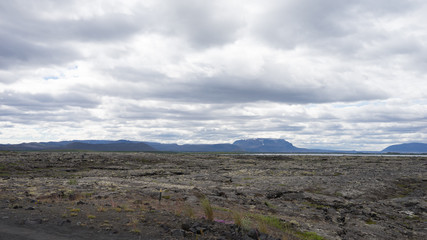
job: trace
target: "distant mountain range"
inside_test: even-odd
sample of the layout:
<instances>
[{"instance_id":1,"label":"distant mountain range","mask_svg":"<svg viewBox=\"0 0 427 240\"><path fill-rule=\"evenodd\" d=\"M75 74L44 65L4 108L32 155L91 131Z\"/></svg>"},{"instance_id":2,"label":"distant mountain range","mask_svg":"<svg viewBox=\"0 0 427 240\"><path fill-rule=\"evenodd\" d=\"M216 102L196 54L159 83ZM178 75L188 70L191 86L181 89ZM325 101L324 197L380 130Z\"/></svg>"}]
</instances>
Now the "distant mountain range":
<instances>
[{"instance_id":1,"label":"distant mountain range","mask_svg":"<svg viewBox=\"0 0 427 240\"><path fill-rule=\"evenodd\" d=\"M166 144L154 142L148 142L121 140L117 141L101 140L80 140L53 142L41 142L14 144L0 144L0 150L27 151L44 151L71 150L104 151L154 151L183 152L232 152L265 153L312 153L317 152L332 153L357 153L357 151L339 151L320 149L309 149L296 147L291 143L283 139L257 138L255 139L238 140L231 144L186 144L182 145L174 144ZM379 152L369 152L372 153L427 153L427 144L419 143L410 143L408 144L403 144L390 146Z\"/></svg>"}]
</instances>

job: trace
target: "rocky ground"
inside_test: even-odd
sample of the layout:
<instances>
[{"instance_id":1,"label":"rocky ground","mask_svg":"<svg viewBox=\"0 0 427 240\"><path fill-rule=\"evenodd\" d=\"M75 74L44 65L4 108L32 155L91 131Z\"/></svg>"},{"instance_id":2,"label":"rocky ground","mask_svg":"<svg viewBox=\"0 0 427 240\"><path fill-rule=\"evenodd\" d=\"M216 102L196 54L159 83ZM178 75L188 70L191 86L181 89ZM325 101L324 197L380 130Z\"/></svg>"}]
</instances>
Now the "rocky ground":
<instances>
[{"instance_id":1,"label":"rocky ground","mask_svg":"<svg viewBox=\"0 0 427 240\"><path fill-rule=\"evenodd\" d=\"M427 157L361 156L304 156L209 154L54 152L0 152L0 239L179 239L427 239L427 207L426 203Z\"/></svg>"}]
</instances>

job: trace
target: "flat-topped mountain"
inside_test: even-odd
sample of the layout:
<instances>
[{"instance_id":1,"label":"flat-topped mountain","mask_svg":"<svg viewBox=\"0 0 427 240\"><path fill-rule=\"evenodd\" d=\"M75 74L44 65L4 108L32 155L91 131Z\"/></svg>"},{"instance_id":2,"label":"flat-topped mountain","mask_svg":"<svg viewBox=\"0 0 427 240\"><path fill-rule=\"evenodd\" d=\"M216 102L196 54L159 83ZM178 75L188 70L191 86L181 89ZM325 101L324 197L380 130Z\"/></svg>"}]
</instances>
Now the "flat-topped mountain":
<instances>
[{"instance_id":1,"label":"flat-topped mountain","mask_svg":"<svg viewBox=\"0 0 427 240\"><path fill-rule=\"evenodd\" d=\"M243 151L248 152L297 152L302 150L302 149L295 147L289 142L283 139L277 139L261 138L257 138L255 139L238 140L233 143L233 145L240 147Z\"/></svg>"},{"instance_id":2,"label":"flat-topped mountain","mask_svg":"<svg viewBox=\"0 0 427 240\"><path fill-rule=\"evenodd\" d=\"M427 153L427 144L423 143L405 143L407 144L402 144L392 145L381 151L384 153L392 153L390 152L397 153Z\"/></svg>"}]
</instances>

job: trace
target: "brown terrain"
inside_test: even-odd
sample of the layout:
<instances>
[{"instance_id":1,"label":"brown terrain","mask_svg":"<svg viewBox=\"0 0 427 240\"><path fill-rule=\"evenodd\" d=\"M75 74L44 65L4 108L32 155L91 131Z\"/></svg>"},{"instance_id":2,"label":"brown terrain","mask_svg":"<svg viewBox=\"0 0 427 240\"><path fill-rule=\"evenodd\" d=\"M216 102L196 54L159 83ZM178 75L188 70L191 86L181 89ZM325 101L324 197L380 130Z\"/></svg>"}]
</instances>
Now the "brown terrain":
<instances>
[{"instance_id":1,"label":"brown terrain","mask_svg":"<svg viewBox=\"0 0 427 240\"><path fill-rule=\"evenodd\" d=\"M265 155L203 154L74 152L0 152L0 239L16 240L41 239L278 239L427 239L427 207L426 202L427 156L389 156Z\"/></svg>"}]
</instances>

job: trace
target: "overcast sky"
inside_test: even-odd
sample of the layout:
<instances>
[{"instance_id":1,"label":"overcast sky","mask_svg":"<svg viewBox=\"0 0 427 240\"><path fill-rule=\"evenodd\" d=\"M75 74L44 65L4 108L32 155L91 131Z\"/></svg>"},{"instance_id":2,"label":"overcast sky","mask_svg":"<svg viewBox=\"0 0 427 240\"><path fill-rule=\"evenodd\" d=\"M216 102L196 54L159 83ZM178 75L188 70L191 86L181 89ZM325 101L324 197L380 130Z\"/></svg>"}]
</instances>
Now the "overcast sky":
<instances>
[{"instance_id":1,"label":"overcast sky","mask_svg":"<svg viewBox=\"0 0 427 240\"><path fill-rule=\"evenodd\" d=\"M259 1L249 0L225 1L177 0L111 1L0 0L0 143L11 143L81 139L122 139L148 141L187 143L224 143L253 137L284 138L299 147L339 149L378 150L392 144L411 142L427 142L427 0L280 0Z\"/></svg>"}]
</instances>

